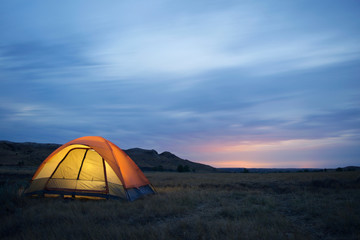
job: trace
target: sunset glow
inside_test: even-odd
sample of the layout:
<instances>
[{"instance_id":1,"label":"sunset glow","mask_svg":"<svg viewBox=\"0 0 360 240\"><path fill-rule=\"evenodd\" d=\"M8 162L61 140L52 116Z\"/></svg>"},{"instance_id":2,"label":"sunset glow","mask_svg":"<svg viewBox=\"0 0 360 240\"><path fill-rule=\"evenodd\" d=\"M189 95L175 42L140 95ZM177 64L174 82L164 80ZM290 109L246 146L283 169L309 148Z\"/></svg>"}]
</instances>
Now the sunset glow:
<instances>
[{"instance_id":1,"label":"sunset glow","mask_svg":"<svg viewBox=\"0 0 360 240\"><path fill-rule=\"evenodd\" d=\"M284 150L297 150L318 149L323 147L341 144L346 143L347 139L350 143L351 140L346 138L346 136L340 136L338 137L327 138L321 139L297 139L277 141L263 141L265 142L257 141L253 142L247 141L243 141L238 144L228 143L223 143L213 144L201 146L196 146L192 149L202 152L255 152L253 151L262 152Z\"/></svg>"}]
</instances>

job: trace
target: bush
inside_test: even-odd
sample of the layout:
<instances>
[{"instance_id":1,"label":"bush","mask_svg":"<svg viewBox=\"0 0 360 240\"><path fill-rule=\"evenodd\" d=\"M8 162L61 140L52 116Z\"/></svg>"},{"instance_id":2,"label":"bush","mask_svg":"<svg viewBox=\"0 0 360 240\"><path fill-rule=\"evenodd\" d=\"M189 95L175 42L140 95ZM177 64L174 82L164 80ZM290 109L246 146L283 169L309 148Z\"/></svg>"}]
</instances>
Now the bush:
<instances>
[{"instance_id":1,"label":"bush","mask_svg":"<svg viewBox=\"0 0 360 240\"><path fill-rule=\"evenodd\" d=\"M184 165L178 165L177 170L179 172L190 172L190 167L188 165L182 166Z\"/></svg>"},{"instance_id":2,"label":"bush","mask_svg":"<svg viewBox=\"0 0 360 240\"><path fill-rule=\"evenodd\" d=\"M158 165L160 166L153 167L153 171L164 171L164 169L162 165Z\"/></svg>"}]
</instances>

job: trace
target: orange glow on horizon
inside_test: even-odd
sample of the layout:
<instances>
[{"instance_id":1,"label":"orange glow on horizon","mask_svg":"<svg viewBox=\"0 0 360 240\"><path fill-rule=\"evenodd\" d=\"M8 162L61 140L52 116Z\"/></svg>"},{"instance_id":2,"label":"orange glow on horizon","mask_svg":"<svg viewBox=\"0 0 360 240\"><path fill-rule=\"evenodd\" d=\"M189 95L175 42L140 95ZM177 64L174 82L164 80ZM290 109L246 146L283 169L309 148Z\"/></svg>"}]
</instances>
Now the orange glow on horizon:
<instances>
[{"instance_id":1,"label":"orange glow on horizon","mask_svg":"<svg viewBox=\"0 0 360 240\"><path fill-rule=\"evenodd\" d=\"M265 151L288 150L316 149L327 145L336 144L344 139L340 137L334 138L314 139L297 139L277 141L252 141L254 142L246 141L242 141L238 143L218 143L206 144L199 146L195 147L195 150L201 152L244 152Z\"/></svg>"},{"instance_id":2,"label":"orange glow on horizon","mask_svg":"<svg viewBox=\"0 0 360 240\"><path fill-rule=\"evenodd\" d=\"M271 164L266 163L262 163L251 161L241 161L232 160L228 161L220 161L211 163L212 166L219 168L270 168L272 167Z\"/></svg>"},{"instance_id":3,"label":"orange glow on horizon","mask_svg":"<svg viewBox=\"0 0 360 240\"><path fill-rule=\"evenodd\" d=\"M313 139L301 139L279 140L267 140L263 141L259 140L249 141L230 141L208 142L191 146L189 150L194 153L199 157L206 159L203 163L212 165L212 166L220 168L321 168L326 164L325 160L315 159L309 159L312 153L320 150L321 151L332 148L332 147L352 143L351 136L350 134L344 134L337 137L333 137Z\"/></svg>"},{"instance_id":4,"label":"orange glow on horizon","mask_svg":"<svg viewBox=\"0 0 360 240\"><path fill-rule=\"evenodd\" d=\"M214 167L217 168L322 168L316 165L316 161L300 161L285 163L287 162L264 162L252 161L234 160L230 160L224 161L218 160L220 161L212 161L211 163L207 162L202 162L205 164L209 164Z\"/></svg>"}]
</instances>

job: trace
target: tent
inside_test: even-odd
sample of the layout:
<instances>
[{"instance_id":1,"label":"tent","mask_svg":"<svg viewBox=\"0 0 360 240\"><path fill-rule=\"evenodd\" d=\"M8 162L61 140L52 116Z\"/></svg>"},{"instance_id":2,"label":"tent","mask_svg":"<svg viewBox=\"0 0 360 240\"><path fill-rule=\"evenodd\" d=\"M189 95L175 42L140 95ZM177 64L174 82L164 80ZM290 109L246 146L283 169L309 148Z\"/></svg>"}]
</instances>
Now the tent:
<instances>
[{"instance_id":1,"label":"tent","mask_svg":"<svg viewBox=\"0 0 360 240\"><path fill-rule=\"evenodd\" d=\"M155 193L154 189L143 173L128 155L113 143L101 137L95 136L88 136L75 139L61 146L52 153L44 160L35 173L32 179L30 186L25 193L32 196L53 196L76 197L105 198L124 198L132 201L144 195Z\"/></svg>"}]
</instances>

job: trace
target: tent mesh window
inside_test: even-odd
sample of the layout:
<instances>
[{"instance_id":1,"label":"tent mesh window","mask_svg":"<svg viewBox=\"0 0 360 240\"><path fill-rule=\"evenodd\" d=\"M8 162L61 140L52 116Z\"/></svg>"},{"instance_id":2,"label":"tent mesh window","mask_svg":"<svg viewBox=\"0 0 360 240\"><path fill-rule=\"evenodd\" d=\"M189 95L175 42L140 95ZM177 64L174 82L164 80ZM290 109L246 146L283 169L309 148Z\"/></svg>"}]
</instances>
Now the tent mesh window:
<instances>
[{"instance_id":1,"label":"tent mesh window","mask_svg":"<svg viewBox=\"0 0 360 240\"><path fill-rule=\"evenodd\" d=\"M46 185L46 190L67 190L77 192L91 192L108 193L108 190L105 175L105 165L103 160L101 156L92 149L81 149L78 148L70 150L67 154L57 167Z\"/></svg>"}]
</instances>

